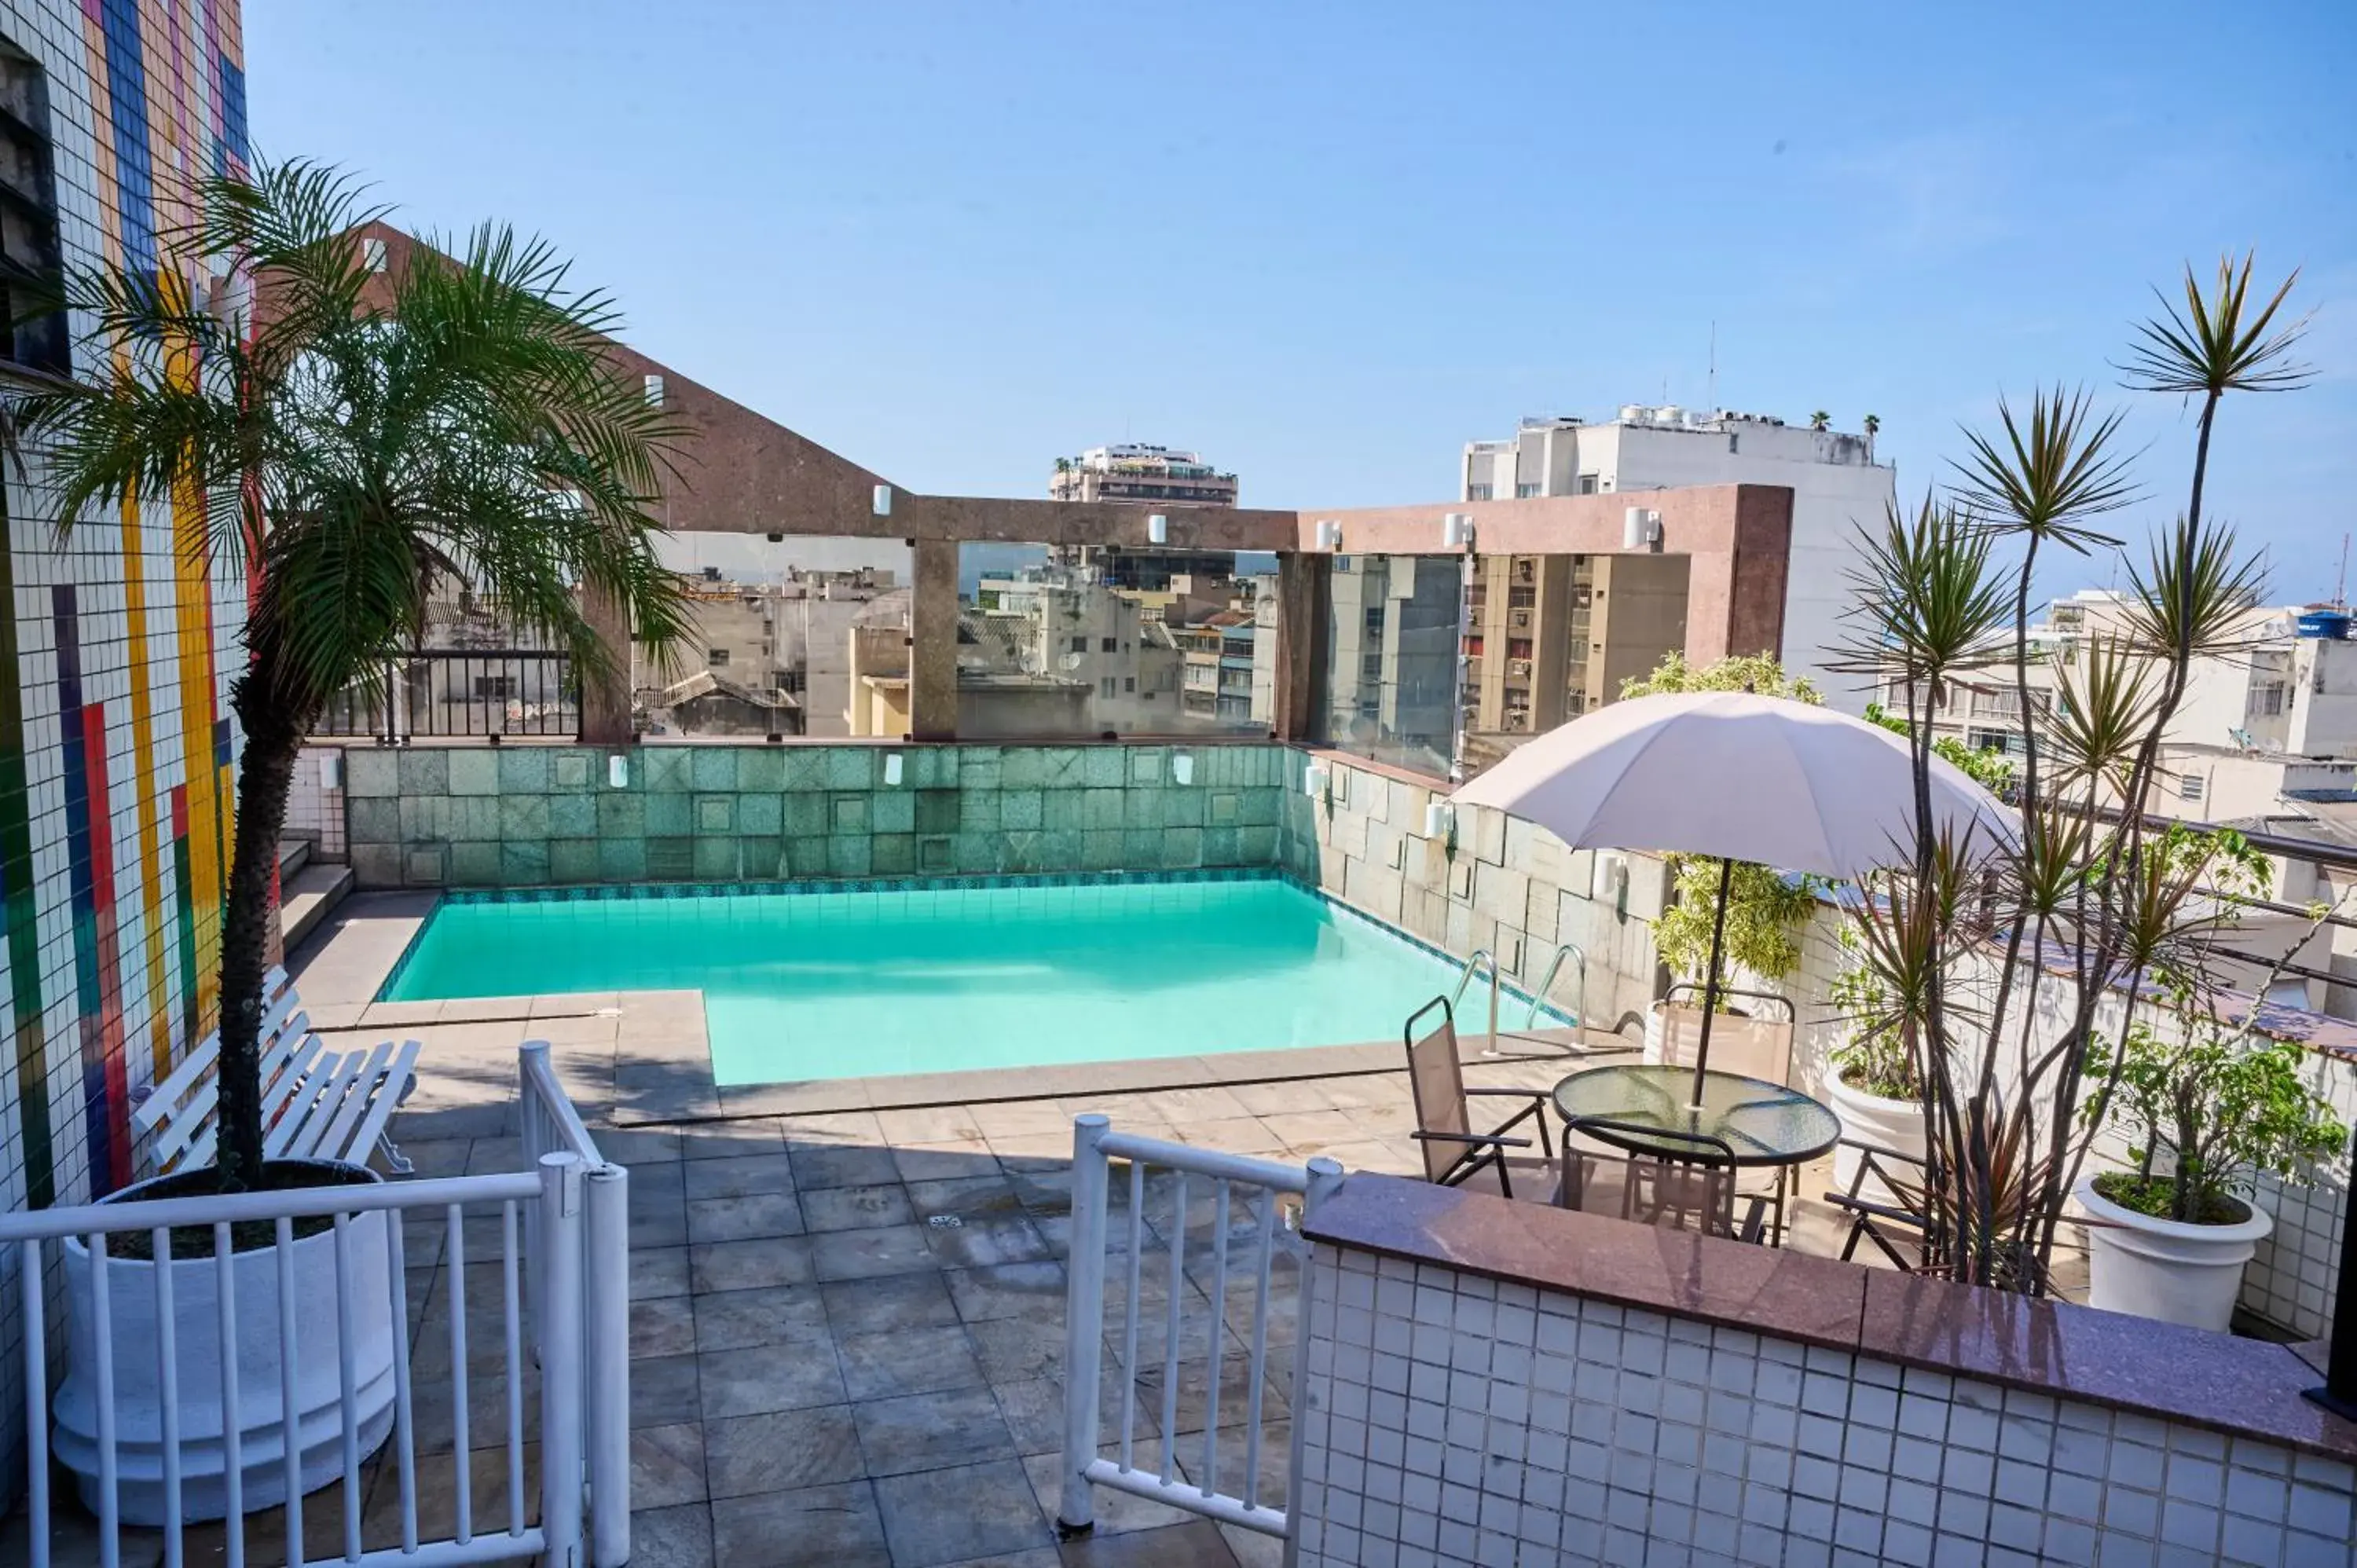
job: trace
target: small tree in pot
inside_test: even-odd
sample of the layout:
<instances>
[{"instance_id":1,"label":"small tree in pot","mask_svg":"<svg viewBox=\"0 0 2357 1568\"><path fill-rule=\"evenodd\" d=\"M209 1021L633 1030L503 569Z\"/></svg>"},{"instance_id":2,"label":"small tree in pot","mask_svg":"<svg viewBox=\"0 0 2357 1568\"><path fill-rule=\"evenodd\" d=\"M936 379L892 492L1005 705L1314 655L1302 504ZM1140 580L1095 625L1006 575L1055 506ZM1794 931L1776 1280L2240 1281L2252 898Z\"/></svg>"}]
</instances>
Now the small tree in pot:
<instances>
[{"instance_id":1,"label":"small tree in pot","mask_svg":"<svg viewBox=\"0 0 2357 1568\"><path fill-rule=\"evenodd\" d=\"M2094 1305L2223 1330L2230 1322L2244 1266L2273 1219L2238 1197L2261 1172L2297 1185L2311 1180L2311 1163L2335 1154L2350 1136L2327 1101L2301 1075L2308 1053L2299 1044L2258 1034L2255 1004L2237 1025L2222 1018L2217 994L2181 979L2171 986L2166 1029L2133 1024L2122 1042L2119 1071L2082 1110L2088 1123L2125 1134L2132 1167L2083 1177L2074 1194L2098 1222L2090 1231L2091 1299Z\"/></svg>"},{"instance_id":2,"label":"small tree in pot","mask_svg":"<svg viewBox=\"0 0 2357 1568\"><path fill-rule=\"evenodd\" d=\"M583 601L600 598L659 649L677 639L688 612L682 585L656 558L654 503L683 429L614 358L605 296L574 290L550 248L485 225L447 255L425 247L386 271L357 231L376 216L333 169L290 163L196 185L192 224L162 237L171 262L160 271L89 270L61 280L62 303L96 329L98 375L16 396L13 413L30 462L52 488L61 525L170 497L182 543L246 577L245 661L230 692L243 735L221 958L217 1165L132 1187L117 1197L190 1196L376 1179L365 1170L321 1162L265 1162L257 1044L272 933L276 849L299 750L328 701L348 691L381 689L389 657L417 645L436 588L473 586L593 675L611 672L617 653L597 632ZM124 1520L164 1523L175 1470L184 1519L224 1512L225 1427L240 1430L246 1509L284 1501L288 1443L305 1490L345 1470L339 1430L352 1421L368 1453L391 1426L393 1333L382 1209L350 1221L350 1308L332 1348L307 1332L305 1365L288 1369L296 1409L282 1412L273 1228L267 1221L235 1228L237 1326L224 1342L209 1225L172 1232L173 1262L132 1263L145 1237L122 1237L110 1259L65 1244L74 1360L56 1402L58 1454L94 1501L111 1455ZM165 1298L143 1278L113 1286L113 1447L100 1452L92 1271L188 1271L170 1296L180 1387L148 1377L162 1326L141 1304ZM297 1300L335 1299L344 1238L305 1221L287 1250ZM217 1386L221 1359L236 1359L245 1402L231 1412L185 1393ZM184 1405L177 1455L165 1452L163 1406Z\"/></svg>"}]
</instances>

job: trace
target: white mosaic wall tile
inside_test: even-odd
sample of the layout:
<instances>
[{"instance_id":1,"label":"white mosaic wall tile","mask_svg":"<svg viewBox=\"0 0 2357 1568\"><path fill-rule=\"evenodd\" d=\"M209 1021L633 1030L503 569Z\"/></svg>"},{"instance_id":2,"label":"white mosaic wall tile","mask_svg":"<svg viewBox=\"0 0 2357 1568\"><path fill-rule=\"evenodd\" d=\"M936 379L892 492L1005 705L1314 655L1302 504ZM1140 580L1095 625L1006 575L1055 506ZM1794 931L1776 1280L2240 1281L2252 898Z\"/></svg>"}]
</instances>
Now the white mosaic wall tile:
<instances>
[{"instance_id":1,"label":"white mosaic wall tile","mask_svg":"<svg viewBox=\"0 0 2357 1568\"><path fill-rule=\"evenodd\" d=\"M1299 1540L1302 1568L1553 1568L1574 1564L1771 1568L2068 1564L2248 1564L2276 1568L2344 1568L2357 1562L2351 1533L2357 1475L2349 1465L2156 1420L1758 1335L1328 1247L1319 1248L1302 1381Z\"/></svg>"}]
</instances>

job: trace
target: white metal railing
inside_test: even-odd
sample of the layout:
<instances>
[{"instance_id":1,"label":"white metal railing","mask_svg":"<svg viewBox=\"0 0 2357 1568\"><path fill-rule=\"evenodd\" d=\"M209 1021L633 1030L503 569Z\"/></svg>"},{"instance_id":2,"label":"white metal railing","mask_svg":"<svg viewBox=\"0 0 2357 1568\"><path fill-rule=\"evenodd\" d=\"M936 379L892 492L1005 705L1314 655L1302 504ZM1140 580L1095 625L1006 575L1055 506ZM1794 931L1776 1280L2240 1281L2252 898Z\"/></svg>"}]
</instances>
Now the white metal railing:
<instances>
[{"instance_id":1,"label":"white metal railing","mask_svg":"<svg viewBox=\"0 0 2357 1568\"><path fill-rule=\"evenodd\" d=\"M588 1166L587 1252L594 1263L580 1296L581 1327L587 1364L594 1369L621 1369L621 1375L592 1377L586 1391L584 1415L586 1477L591 1501L591 1561L600 1568L614 1568L630 1557L628 1359L628 1169L605 1161L554 1071L547 1041L529 1041L519 1048L520 1130L525 1156L535 1167L548 1154L568 1154ZM535 1314L542 1300L556 1301L535 1273L528 1278L528 1298ZM541 1257L537 1244L528 1247L528 1258ZM528 1226L537 1224L537 1215L527 1215Z\"/></svg>"},{"instance_id":2,"label":"white metal railing","mask_svg":"<svg viewBox=\"0 0 2357 1568\"><path fill-rule=\"evenodd\" d=\"M73 1366L57 1405L56 1447L82 1475L102 1568L122 1563L125 1498L161 1531L167 1568L184 1562L183 1509L194 1488L224 1519L223 1562L243 1568L249 1512L283 1500L285 1561L305 1562L306 1480L341 1472L341 1550L330 1561L371 1568L429 1568L538 1556L554 1564L578 1563L583 1540L582 1411L585 1386L627 1380L627 1363L588 1370L584 1361L585 1210L595 1205L581 1159L554 1152L530 1172L102 1204L0 1214L0 1245L16 1251L23 1320L30 1563L51 1563L51 1417L47 1354L48 1248L61 1254L72 1303ZM431 1455L420 1459L412 1362L434 1332L430 1311L419 1319L413 1350L405 1247L412 1240L441 1246L450 1385L451 1532L425 1540L418 1495ZM469 1212L499 1228L487 1294L498 1298L504 1388L504 1520L483 1529L473 1493L469 1349ZM532 1342L541 1370L539 1522L527 1508L522 1218L534 1218L540 1255L529 1262L549 1306ZM365 1547L361 1468L367 1455L389 1441L397 1487L398 1545ZM193 1228L212 1237L210 1256L173 1262L171 1233ZM133 1337L152 1331L152 1358L118 1359L118 1317ZM109 1257L106 1237L144 1232L149 1258ZM235 1251L235 1227L272 1225L269 1249ZM249 1367L274 1367L276 1391L242 1386ZM626 1257L598 1258L598 1271L626 1276ZM322 1219L329 1230L297 1239L296 1222Z\"/></svg>"},{"instance_id":3,"label":"white metal railing","mask_svg":"<svg viewBox=\"0 0 2357 1568\"><path fill-rule=\"evenodd\" d=\"M1262 1499L1263 1408L1272 1316L1284 1305L1272 1299L1274 1263L1281 1253L1307 1264L1297 1225L1279 1222L1282 1196L1300 1197L1305 1215L1340 1185L1342 1167L1323 1156L1298 1167L1114 1132L1102 1114L1075 1118L1071 1244L1068 1295L1063 1465L1059 1528L1068 1538L1093 1529L1093 1487L1104 1486L1286 1541L1286 1562L1292 1561L1291 1496L1280 1503ZM1197 1479L1183 1479L1178 1469L1178 1405L1186 1302L1190 1181L1208 1182L1211 1200L1207 1223L1212 1250L1201 1452ZM1139 1336L1150 1165L1170 1172L1164 1336L1158 1465L1142 1469L1135 1465ZM1126 1161L1126 1287L1120 1332L1121 1433L1116 1458L1098 1456L1112 1161ZM1219 1448L1232 1252L1241 1239L1252 1302L1250 1346L1234 1353L1245 1357L1245 1426L1242 1475L1223 1490ZM1311 1274L1303 1265L1293 1311L1297 1324L1307 1319ZM1298 1445L1305 1426L1296 1414L1290 1477L1298 1477ZM1239 1187L1246 1228L1232 1226Z\"/></svg>"}]
</instances>

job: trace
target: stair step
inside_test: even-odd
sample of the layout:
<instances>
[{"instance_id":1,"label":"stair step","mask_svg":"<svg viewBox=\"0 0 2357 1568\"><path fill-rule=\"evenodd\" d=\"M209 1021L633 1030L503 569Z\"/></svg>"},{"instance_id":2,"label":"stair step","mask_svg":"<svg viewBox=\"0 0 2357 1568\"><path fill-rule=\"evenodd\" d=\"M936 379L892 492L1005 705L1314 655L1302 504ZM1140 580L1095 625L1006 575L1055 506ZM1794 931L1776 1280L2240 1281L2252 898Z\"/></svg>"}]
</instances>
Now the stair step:
<instances>
[{"instance_id":1,"label":"stair step","mask_svg":"<svg viewBox=\"0 0 2357 1568\"><path fill-rule=\"evenodd\" d=\"M314 852L313 842L309 837L282 838L278 847L278 872L283 886L299 874L309 861Z\"/></svg>"},{"instance_id":2,"label":"stair step","mask_svg":"<svg viewBox=\"0 0 2357 1568\"><path fill-rule=\"evenodd\" d=\"M356 875L349 865L313 864L305 866L290 879L282 879L281 927L284 950L290 953L320 925L353 887Z\"/></svg>"}]
</instances>

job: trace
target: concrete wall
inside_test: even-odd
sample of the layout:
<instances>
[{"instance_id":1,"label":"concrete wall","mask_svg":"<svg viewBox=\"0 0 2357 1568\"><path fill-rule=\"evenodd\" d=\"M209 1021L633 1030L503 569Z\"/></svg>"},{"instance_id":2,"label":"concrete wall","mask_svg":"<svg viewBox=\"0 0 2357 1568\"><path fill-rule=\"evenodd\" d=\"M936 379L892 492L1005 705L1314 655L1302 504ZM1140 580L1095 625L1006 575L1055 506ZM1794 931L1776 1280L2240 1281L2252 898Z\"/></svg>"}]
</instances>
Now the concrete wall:
<instances>
[{"instance_id":1,"label":"concrete wall","mask_svg":"<svg viewBox=\"0 0 2357 1568\"><path fill-rule=\"evenodd\" d=\"M608 784L608 752L585 747L351 748L347 756L348 827L352 864L361 887L488 886L1267 865L1277 859L1289 752L1275 746L919 746L705 744L641 746L627 751L628 783ZM1191 758L1191 783L1176 782L1174 758ZM900 757L900 782L886 783L888 757Z\"/></svg>"}]
</instances>

